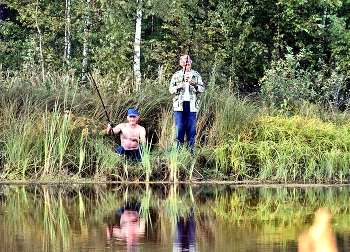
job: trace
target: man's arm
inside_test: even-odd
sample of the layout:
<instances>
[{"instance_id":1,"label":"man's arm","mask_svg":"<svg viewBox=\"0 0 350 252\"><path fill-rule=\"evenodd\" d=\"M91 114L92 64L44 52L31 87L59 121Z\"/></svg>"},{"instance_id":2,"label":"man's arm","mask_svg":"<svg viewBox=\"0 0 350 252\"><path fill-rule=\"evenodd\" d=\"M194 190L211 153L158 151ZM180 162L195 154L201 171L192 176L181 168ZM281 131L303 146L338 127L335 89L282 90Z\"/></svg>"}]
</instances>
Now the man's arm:
<instances>
[{"instance_id":1,"label":"man's arm","mask_svg":"<svg viewBox=\"0 0 350 252\"><path fill-rule=\"evenodd\" d=\"M196 92L204 92L205 88L200 75L196 72L196 80L198 80L193 82L191 81L188 83L193 86L196 90Z\"/></svg>"},{"instance_id":2,"label":"man's arm","mask_svg":"<svg viewBox=\"0 0 350 252\"><path fill-rule=\"evenodd\" d=\"M112 130L114 131L114 134L117 134L121 131L122 127L123 124L120 124L118 125L114 128L113 129L112 128L110 124L108 124L107 129L107 134L109 135L113 135L113 134Z\"/></svg>"},{"instance_id":3,"label":"man's arm","mask_svg":"<svg viewBox=\"0 0 350 252\"><path fill-rule=\"evenodd\" d=\"M140 131L140 140L141 144L144 144L142 145L146 144L146 132L144 127L142 127Z\"/></svg>"},{"instance_id":4,"label":"man's arm","mask_svg":"<svg viewBox=\"0 0 350 252\"><path fill-rule=\"evenodd\" d=\"M169 91L172 94L178 93L179 90L183 88L184 84L181 81L177 75L177 73L175 73L172 77L170 84Z\"/></svg>"}]
</instances>

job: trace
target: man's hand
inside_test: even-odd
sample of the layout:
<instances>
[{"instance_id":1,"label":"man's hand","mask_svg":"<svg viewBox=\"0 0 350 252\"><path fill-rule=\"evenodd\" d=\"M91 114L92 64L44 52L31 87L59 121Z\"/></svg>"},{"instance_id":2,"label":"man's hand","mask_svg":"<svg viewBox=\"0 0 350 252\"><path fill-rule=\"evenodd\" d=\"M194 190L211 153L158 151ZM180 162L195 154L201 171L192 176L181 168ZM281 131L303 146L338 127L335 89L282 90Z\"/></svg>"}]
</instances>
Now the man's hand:
<instances>
[{"instance_id":1,"label":"man's hand","mask_svg":"<svg viewBox=\"0 0 350 252\"><path fill-rule=\"evenodd\" d=\"M177 89L182 89L184 87L184 83L182 82L181 82L177 85Z\"/></svg>"},{"instance_id":2,"label":"man's hand","mask_svg":"<svg viewBox=\"0 0 350 252\"><path fill-rule=\"evenodd\" d=\"M110 122L107 126L107 134L109 135L113 135L113 131L112 133L113 129L113 127L112 129Z\"/></svg>"},{"instance_id":3,"label":"man's hand","mask_svg":"<svg viewBox=\"0 0 350 252\"><path fill-rule=\"evenodd\" d=\"M197 86L197 82L195 82L189 81L189 84L195 88L197 89L198 85Z\"/></svg>"}]
</instances>

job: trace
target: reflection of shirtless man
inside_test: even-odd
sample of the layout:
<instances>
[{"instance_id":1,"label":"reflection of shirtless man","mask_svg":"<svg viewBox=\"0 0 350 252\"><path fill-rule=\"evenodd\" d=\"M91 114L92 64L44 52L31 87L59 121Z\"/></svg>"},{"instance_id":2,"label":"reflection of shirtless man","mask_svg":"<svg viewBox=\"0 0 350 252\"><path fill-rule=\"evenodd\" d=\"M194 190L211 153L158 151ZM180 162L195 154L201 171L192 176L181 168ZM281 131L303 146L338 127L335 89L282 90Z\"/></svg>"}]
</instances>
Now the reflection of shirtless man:
<instances>
[{"instance_id":1,"label":"reflection of shirtless man","mask_svg":"<svg viewBox=\"0 0 350 252\"><path fill-rule=\"evenodd\" d=\"M107 129L107 135L111 135L120 133L121 142L121 146L120 146L115 150L119 153L127 158L136 157L141 163L141 156L140 151L139 144L145 144L145 137L146 133L145 128L137 124L139 118L138 111L133 109L129 109L127 116L128 123L124 123L118 124L113 130L110 124L108 124Z\"/></svg>"},{"instance_id":2,"label":"reflection of shirtless man","mask_svg":"<svg viewBox=\"0 0 350 252\"><path fill-rule=\"evenodd\" d=\"M133 248L131 247L138 245L138 238L144 236L145 232L145 223L139 216L138 212L133 211L125 210L120 219L120 227L115 226L110 224L107 228L107 243L110 243L111 238L115 238L126 241L128 252Z\"/></svg>"}]
</instances>

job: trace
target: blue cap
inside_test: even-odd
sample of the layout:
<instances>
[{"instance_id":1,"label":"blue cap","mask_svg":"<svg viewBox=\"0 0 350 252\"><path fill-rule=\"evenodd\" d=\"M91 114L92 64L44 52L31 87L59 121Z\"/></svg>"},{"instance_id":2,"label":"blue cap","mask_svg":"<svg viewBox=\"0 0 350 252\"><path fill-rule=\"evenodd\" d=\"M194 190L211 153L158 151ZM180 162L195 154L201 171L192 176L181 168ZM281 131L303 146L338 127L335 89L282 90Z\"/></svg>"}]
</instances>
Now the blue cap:
<instances>
[{"instance_id":1,"label":"blue cap","mask_svg":"<svg viewBox=\"0 0 350 252\"><path fill-rule=\"evenodd\" d=\"M138 111L134 109L129 109L127 115L130 116L138 116Z\"/></svg>"}]
</instances>

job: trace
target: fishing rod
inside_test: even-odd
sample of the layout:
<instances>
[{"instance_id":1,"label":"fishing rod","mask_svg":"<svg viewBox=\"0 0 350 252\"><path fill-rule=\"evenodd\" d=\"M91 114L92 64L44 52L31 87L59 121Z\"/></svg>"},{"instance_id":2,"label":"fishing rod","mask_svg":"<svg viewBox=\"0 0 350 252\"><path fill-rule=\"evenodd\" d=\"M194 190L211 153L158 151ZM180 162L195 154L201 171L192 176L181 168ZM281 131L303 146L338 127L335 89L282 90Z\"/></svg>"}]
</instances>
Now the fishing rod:
<instances>
[{"instance_id":1,"label":"fishing rod","mask_svg":"<svg viewBox=\"0 0 350 252\"><path fill-rule=\"evenodd\" d=\"M192 37L193 39L194 30L196 27L196 18L194 18L194 25L193 25L191 34L189 46L188 50L188 54L187 54L185 66L183 76L183 83L185 80L185 74L187 65L189 61L189 56L191 53ZM196 13L194 14L197 14L198 10L198 2L197 4Z\"/></svg>"},{"instance_id":2,"label":"fishing rod","mask_svg":"<svg viewBox=\"0 0 350 252\"><path fill-rule=\"evenodd\" d=\"M105 114L107 118L109 124L113 129L114 124L110 119L108 115L107 110L105 106L102 98L100 94L99 90L95 81L92 75L91 74L90 70L88 73L90 76L96 89L102 104L104 109ZM114 137L114 134L115 136L114 131L112 128L111 130L113 134Z\"/></svg>"}]
</instances>

